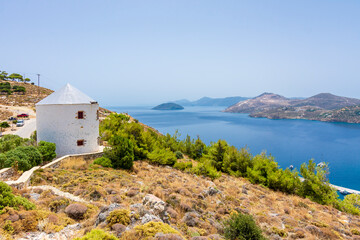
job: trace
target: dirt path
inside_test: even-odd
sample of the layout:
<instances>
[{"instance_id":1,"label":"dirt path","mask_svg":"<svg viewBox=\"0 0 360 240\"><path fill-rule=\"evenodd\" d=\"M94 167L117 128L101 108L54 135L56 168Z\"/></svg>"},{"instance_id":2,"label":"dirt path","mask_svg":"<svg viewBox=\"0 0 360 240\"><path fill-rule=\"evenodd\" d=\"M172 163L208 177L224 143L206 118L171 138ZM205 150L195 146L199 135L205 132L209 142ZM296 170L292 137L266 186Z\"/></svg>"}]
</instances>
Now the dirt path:
<instances>
[{"instance_id":1,"label":"dirt path","mask_svg":"<svg viewBox=\"0 0 360 240\"><path fill-rule=\"evenodd\" d=\"M44 185L40 186L31 186L27 188L32 189L36 188L44 190L49 190L53 191L54 194L60 196L67 198L73 201L79 202L87 204L91 203L91 200L90 202L83 199L70 193L66 192L64 192L52 186Z\"/></svg>"},{"instance_id":2,"label":"dirt path","mask_svg":"<svg viewBox=\"0 0 360 240\"><path fill-rule=\"evenodd\" d=\"M15 124L14 124L9 121L8 121L11 127L7 129L6 130L2 135L11 134L17 135L23 138L29 138L31 135L36 129L36 114L32 108L21 106L12 106L0 105L0 110L8 111L12 112L14 117L15 117L19 114L20 114L24 113L29 114L29 119L24 120L25 124L25 125L21 127L16 127Z\"/></svg>"}]
</instances>

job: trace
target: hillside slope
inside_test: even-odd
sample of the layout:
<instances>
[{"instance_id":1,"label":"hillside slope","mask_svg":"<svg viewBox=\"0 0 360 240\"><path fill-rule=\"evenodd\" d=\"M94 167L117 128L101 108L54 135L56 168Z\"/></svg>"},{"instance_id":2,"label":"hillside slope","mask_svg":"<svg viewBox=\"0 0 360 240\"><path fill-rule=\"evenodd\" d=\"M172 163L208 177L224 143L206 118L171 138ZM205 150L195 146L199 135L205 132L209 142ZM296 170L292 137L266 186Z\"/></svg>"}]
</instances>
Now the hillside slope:
<instances>
[{"instance_id":1,"label":"hillside slope","mask_svg":"<svg viewBox=\"0 0 360 240\"><path fill-rule=\"evenodd\" d=\"M264 93L257 97L240 102L226 109L225 112L240 113L249 113L251 117L262 117L272 119L305 119L332 122L360 123L360 111L359 113L360 100L358 99L337 96L329 93L323 93L304 99L291 99L272 93Z\"/></svg>"},{"instance_id":2,"label":"hillside slope","mask_svg":"<svg viewBox=\"0 0 360 240\"><path fill-rule=\"evenodd\" d=\"M210 239L222 239L223 232L221 222L229 216L231 212L238 211L253 215L258 224L269 239L358 239L356 229L360 229L360 217L341 212L331 207L317 204L307 199L272 191L258 185L254 185L242 178L237 178L225 175L213 181L208 178L190 174L168 167L153 166L144 161L136 161L132 172L92 166L86 161L74 161L63 165L56 169L46 169L42 172L38 172L32 182L36 185L50 185L78 196L98 206L109 206L109 204L120 204L120 209L127 209L138 215L139 219L132 219L129 228L142 224L143 219L148 219L151 213L158 217L158 221L168 222L173 228L178 229L184 238L191 239L195 236L218 237ZM166 214L157 216L155 208L145 205L148 194L155 195L166 204ZM84 227L81 231L87 231L93 228L92 223L99 222L99 218L82 220ZM105 224L101 224L97 227L108 229ZM40 198L39 205L44 201ZM112 229L113 233L117 234L116 230Z\"/></svg>"}]
</instances>

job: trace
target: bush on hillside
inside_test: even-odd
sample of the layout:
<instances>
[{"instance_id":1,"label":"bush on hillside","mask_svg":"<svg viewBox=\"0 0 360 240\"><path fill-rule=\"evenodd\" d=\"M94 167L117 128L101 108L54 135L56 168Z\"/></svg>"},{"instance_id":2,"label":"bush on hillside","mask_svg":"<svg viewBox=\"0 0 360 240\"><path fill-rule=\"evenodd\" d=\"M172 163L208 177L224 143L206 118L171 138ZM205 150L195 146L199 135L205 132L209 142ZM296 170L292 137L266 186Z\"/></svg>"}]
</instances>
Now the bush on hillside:
<instances>
[{"instance_id":1,"label":"bush on hillside","mask_svg":"<svg viewBox=\"0 0 360 240\"><path fill-rule=\"evenodd\" d=\"M229 147L225 154L222 169L225 172L237 177L245 177L247 172L247 168L252 168L253 165L252 160L252 156L247 149L243 148L239 151L238 149L233 146Z\"/></svg>"},{"instance_id":2,"label":"bush on hillside","mask_svg":"<svg viewBox=\"0 0 360 240\"><path fill-rule=\"evenodd\" d=\"M211 145L209 149L208 158L211 159L213 165L217 170L221 171L223 167L223 164L226 152L228 151L228 147L229 147L226 141L224 140L217 140L219 141L215 143L211 143Z\"/></svg>"},{"instance_id":3,"label":"bush on hillside","mask_svg":"<svg viewBox=\"0 0 360 240\"><path fill-rule=\"evenodd\" d=\"M111 160L109 158L105 157L102 157L95 159L93 163L104 167L107 167L111 168L112 166Z\"/></svg>"},{"instance_id":4,"label":"bush on hillside","mask_svg":"<svg viewBox=\"0 0 360 240\"><path fill-rule=\"evenodd\" d=\"M128 226L127 225L131 224L130 223L130 211L126 209L118 209L113 211L112 211L106 219L109 225L110 226L111 226L118 223Z\"/></svg>"},{"instance_id":5,"label":"bush on hillside","mask_svg":"<svg viewBox=\"0 0 360 240\"><path fill-rule=\"evenodd\" d=\"M177 159L175 153L174 153L169 149L165 149L157 148L152 152L148 154L148 157L151 162L162 165L174 165Z\"/></svg>"},{"instance_id":6,"label":"bush on hillside","mask_svg":"<svg viewBox=\"0 0 360 240\"><path fill-rule=\"evenodd\" d=\"M358 194L349 194L351 195L346 195L343 201L339 201L337 208L342 211L343 211L356 215L360 215L360 195Z\"/></svg>"},{"instance_id":7,"label":"bush on hillside","mask_svg":"<svg viewBox=\"0 0 360 240\"><path fill-rule=\"evenodd\" d=\"M100 229L93 229L84 236L80 238L75 238L74 240L109 240L118 240L118 238L111 234L104 231Z\"/></svg>"},{"instance_id":8,"label":"bush on hillside","mask_svg":"<svg viewBox=\"0 0 360 240\"><path fill-rule=\"evenodd\" d=\"M0 169L5 168L5 163L6 159L7 159L5 154L4 153L0 153Z\"/></svg>"},{"instance_id":9,"label":"bush on hillside","mask_svg":"<svg viewBox=\"0 0 360 240\"><path fill-rule=\"evenodd\" d=\"M175 154L177 159L181 159L185 156L183 156L182 152L178 151L176 151Z\"/></svg>"},{"instance_id":10,"label":"bush on hillside","mask_svg":"<svg viewBox=\"0 0 360 240\"><path fill-rule=\"evenodd\" d=\"M39 165L42 161L42 157L40 153L35 147L29 146L20 146L16 148L5 153L6 157L4 167L11 167L16 166L19 170L26 171L30 169L35 166Z\"/></svg>"},{"instance_id":11,"label":"bush on hillside","mask_svg":"<svg viewBox=\"0 0 360 240\"><path fill-rule=\"evenodd\" d=\"M28 145L30 144L28 139L24 139L16 135L14 135L8 134L10 135L5 135L1 138L0 139L0 152L4 153L13 149L14 149L19 146L24 145Z\"/></svg>"},{"instance_id":12,"label":"bush on hillside","mask_svg":"<svg viewBox=\"0 0 360 240\"><path fill-rule=\"evenodd\" d=\"M198 163L197 166L193 167L191 170L192 173L199 175L207 176L211 178L212 180L220 177L221 175L221 173L216 170L216 169L208 159L202 159L203 162Z\"/></svg>"},{"instance_id":13,"label":"bush on hillside","mask_svg":"<svg viewBox=\"0 0 360 240\"><path fill-rule=\"evenodd\" d=\"M111 145L111 149L106 150L105 155L103 155L111 160L111 162L112 166L117 169L121 168L124 169L131 169L133 165L134 157L134 147L132 142L130 139L120 136L116 135L111 138L110 137L109 144Z\"/></svg>"},{"instance_id":14,"label":"bush on hillside","mask_svg":"<svg viewBox=\"0 0 360 240\"><path fill-rule=\"evenodd\" d=\"M12 192L12 190L10 186L9 186L5 183L1 181L0 182L0 213L1 215L1 210L5 208L6 207L12 207L18 210L20 206L24 207L27 210L35 209L35 205L29 201L25 198L19 196L15 196Z\"/></svg>"},{"instance_id":15,"label":"bush on hillside","mask_svg":"<svg viewBox=\"0 0 360 240\"><path fill-rule=\"evenodd\" d=\"M301 185L299 192L300 196L306 197L318 203L322 204L326 204L328 205L336 203L338 196L335 189L329 185L327 178L327 165L317 166L313 160L309 160L308 165L304 163L301 166L300 170L300 174L303 176L304 180Z\"/></svg>"},{"instance_id":16,"label":"bush on hillside","mask_svg":"<svg viewBox=\"0 0 360 240\"><path fill-rule=\"evenodd\" d=\"M193 167L192 162L176 162L173 167L175 168L183 171L187 169L191 169Z\"/></svg>"},{"instance_id":17,"label":"bush on hillside","mask_svg":"<svg viewBox=\"0 0 360 240\"><path fill-rule=\"evenodd\" d=\"M235 213L230 215L229 219L228 219L223 223L224 227L224 235L226 239L235 240L260 240L265 239L260 228L257 226L252 216L250 215L238 213Z\"/></svg>"},{"instance_id":18,"label":"bush on hillside","mask_svg":"<svg viewBox=\"0 0 360 240\"><path fill-rule=\"evenodd\" d=\"M40 141L38 145L38 149L42 156L42 160L43 162L47 162L53 160L56 156L56 147L55 143L52 143L44 141Z\"/></svg>"}]
</instances>

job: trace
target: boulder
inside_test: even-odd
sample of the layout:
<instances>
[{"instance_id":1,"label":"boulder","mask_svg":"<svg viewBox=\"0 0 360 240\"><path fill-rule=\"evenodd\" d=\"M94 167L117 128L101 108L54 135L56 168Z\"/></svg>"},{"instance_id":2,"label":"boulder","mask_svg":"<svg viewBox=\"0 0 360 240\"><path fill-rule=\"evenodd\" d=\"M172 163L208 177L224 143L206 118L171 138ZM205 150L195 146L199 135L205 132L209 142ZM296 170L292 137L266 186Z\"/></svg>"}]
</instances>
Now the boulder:
<instances>
[{"instance_id":1,"label":"boulder","mask_svg":"<svg viewBox=\"0 0 360 240\"><path fill-rule=\"evenodd\" d=\"M80 220L84 218L84 214L86 213L87 209L87 207L81 204L75 203L74 204L70 204L70 205L66 207L65 212L67 216L71 218L76 220Z\"/></svg>"},{"instance_id":2,"label":"boulder","mask_svg":"<svg viewBox=\"0 0 360 240\"><path fill-rule=\"evenodd\" d=\"M145 214L142 218L141 216L141 224L144 224L152 221L157 222L164 222L157 216L149 214Z\"/></svg>"}]
</instances>

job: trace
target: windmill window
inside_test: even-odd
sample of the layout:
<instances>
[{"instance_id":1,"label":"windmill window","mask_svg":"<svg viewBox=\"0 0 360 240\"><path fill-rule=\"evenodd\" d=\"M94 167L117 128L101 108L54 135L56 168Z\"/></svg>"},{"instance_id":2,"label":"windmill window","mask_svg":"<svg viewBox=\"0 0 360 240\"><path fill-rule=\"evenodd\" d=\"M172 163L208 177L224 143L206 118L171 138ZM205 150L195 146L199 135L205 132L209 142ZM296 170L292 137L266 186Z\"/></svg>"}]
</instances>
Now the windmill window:
<instances>
[{"instance_id":1,"label":"windmill window","mask_svg":"<svg viewBox=\"0 0 360 240\"><path fill-rule=\"evenodd\" d=\"M85 140L81 139L82 140L77 140L77 146L84 146L85 144Z\"/></svg>"},{"instance_id":2,"label":"windmill window","mask_svg":"<svg viewBox=\"0 0 360 240\"><path fill-rule=\"evenodd\" d=\"M80 119L84 119L84 111L78 111L77 114L77 118Z\"/></svg>"}]
</instances>

